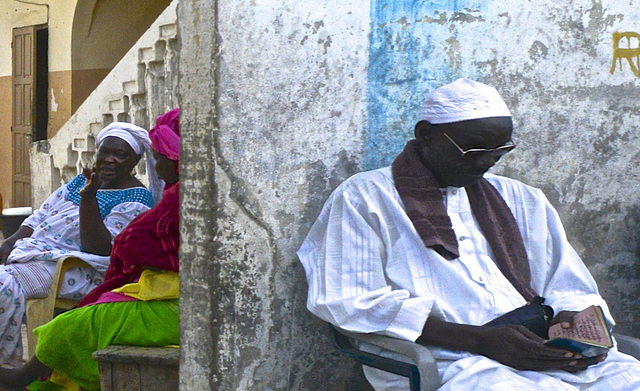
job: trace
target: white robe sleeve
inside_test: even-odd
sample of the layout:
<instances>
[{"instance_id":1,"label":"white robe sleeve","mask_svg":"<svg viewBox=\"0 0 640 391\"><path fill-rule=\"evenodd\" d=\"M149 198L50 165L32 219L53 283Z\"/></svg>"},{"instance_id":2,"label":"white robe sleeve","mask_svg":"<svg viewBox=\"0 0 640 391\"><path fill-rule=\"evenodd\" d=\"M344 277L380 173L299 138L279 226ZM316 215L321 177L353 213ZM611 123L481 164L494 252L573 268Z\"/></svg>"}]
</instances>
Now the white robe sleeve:
<instances>
[{"instance_id":1,"label":"white robe sleeve","mask_svg":"<svg viewBox=\"0 0 640 391\"><path fill-rule=\"evenodd\" d=\"M433 298L423 297L411 297L407 289L394 289L385 276L385 268L390 258L385 249L390 248L384 218L385 212L381 204L363 198L376 196L354 192L349 194L342 185L329 199L297 254L305 269L309 288L307 306L310 311L322 319L349 331L367 333L373 332L413 341L419 337L434 302Z\"/></svg>"},{"instance_id":2,"label":"white robe sleeve","mask_svg":"<svg viewBox=\"0 0 640 391\"><path fill-rule=\"evenodd\" d=\"M568 241L563 227L557 212L543 195L546 208L548 235L548 253L550 257L549 268L543 295L546 299L546 303L554 308L554 312L566 311L579 311L591 305L600 305L608 321L613 325L614 321L604 300L600 295L595 281L585 265Z\"/></svg>"},{"instance_id":3,"label":"white robe sleeve","mask_svg":"<svg viewBox=\"0 0 640 391\"><path fill-rule=\"evenodd\" d=\"M561 221L558 214L541 190L507 178L499 180L490 177L492 184L496 186L511 209L518 223L530 261L533 287L539 295L545 297L545 304L551 306L556 313L563 311L579 311L591 305L600 305L609 321L613 325L613 319L603 298L599 295L596 283L585 265L568 241Z\"/></svg>"}]
</instances>

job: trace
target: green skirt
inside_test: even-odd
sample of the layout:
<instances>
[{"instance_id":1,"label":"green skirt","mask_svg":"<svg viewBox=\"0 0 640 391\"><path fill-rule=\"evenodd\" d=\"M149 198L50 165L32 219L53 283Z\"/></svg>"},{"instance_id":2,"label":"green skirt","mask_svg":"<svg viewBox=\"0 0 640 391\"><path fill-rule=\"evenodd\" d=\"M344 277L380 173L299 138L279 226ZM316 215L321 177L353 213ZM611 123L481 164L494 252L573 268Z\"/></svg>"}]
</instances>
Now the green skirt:
<instances>
[{"instance_id":1,"label":"green skirt","mask_svg":"<svg viewBox=\"0 0 640 391\"><path fill-rule=\"evenodd\" d=\"M106 303L88 306L72 310L59 315L50 322L33 330L38 339L36 356L43 364L76 383L83 389L90 391L100 389L98 364L92 357L93 353L110 345L163 346L179 344L179 299L159 301L137 301Z\"/></svg>"}]
</instances>

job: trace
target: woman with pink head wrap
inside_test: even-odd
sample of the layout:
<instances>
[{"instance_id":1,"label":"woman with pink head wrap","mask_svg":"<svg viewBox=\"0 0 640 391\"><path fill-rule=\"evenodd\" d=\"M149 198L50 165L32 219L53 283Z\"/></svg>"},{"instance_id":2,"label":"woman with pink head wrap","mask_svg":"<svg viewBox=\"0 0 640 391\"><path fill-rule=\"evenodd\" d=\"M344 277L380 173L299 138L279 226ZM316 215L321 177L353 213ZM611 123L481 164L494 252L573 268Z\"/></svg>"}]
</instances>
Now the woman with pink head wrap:
<instances>
[{"instance_id":1,"label":"woman with pink head wrap","mask_svg":"<svg viewBox=\"0 0 640 391\"><path fill-rule=\"evenodd\" d=\"M156 118L156 126L151 129L149 133L149 136L151 140L151 148L155 151L165 156L170 160L179 162L180 142L179 113L180 109L176 108Z\"/></svg>"},{"instance_id":2,"label":"woman with pink head wrap","mask_svg":"<svg viewBox=\"0 0 640 391\"><path fill-rule=\"evenodd\" d=\"M156 126L150 130L149 134L151 141L152 154L156 161L155 169L159 176L163 177L168 177L172 180L177 180L178 176L178 168L180 148L179 108L177 108L157 117Z\"/></svg>"}]
</instances>

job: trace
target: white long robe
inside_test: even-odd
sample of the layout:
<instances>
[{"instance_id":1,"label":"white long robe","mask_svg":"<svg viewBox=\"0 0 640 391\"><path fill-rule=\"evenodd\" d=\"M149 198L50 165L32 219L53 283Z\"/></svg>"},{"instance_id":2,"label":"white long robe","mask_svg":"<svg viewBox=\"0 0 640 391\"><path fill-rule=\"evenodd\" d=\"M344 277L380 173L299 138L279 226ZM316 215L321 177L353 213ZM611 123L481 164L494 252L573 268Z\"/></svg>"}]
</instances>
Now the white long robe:
<instances>
[{"instance_id":1,"label":"white long robe","mask_svg":"<svg viewBox=\"0 0 640 391\"><path fill-rule=\"evenodd\" d=\"M309 286L307 306L311 312L324 320L349 331L382 334L413 341L418 338L428 317L433 316L452 323L481 325L498 316L525 304L525 300L502 274L492 259L493 255L474 218L464 189L451 187L443 191L443 198L459 244L460 258L448 261L433 250L426 248L405 212L402 202L393 184L391 169L387 168L358 174L341 184L330 197L298 252L298 256L305 269ZM568 242L557 213L540 190L507 178L486 173L485 178L499 191L514 215L520 229L531 265L532 287L557 312L565 310L581 310L593 304L602 306L606 316L613 323L608 307L599 294L593 278ZM616 386L595 389L640 390L640 362L612 350L607 361L576 374L559 371L535 372L514 370L486 357L434 347L429 347L437 360L444 390L469 390L473 389L512 390L539 389L540 384L557 384L548 389L580 389L621 370L628 373L628 385L616 377ZM408 382L400 377L365 367L365 374L376 389L408 389Z\"/></svg>"}]
</instances>

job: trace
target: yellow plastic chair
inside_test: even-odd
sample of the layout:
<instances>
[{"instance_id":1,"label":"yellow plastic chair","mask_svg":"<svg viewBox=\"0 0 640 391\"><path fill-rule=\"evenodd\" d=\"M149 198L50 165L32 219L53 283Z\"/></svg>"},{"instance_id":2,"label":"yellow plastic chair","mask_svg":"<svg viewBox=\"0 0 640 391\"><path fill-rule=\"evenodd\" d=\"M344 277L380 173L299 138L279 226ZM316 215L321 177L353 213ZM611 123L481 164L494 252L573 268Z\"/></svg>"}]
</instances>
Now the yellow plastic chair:
<instances>
[{"instance_id":1,"label":"yellow plastic chair","mask_svg":"<svg viewBox=\"0 0 640 391\"><path fill-rule=\"evenodd\" d=\"M80 300L67 299L57 298L67 269L79 267L92 267L80 258L70 256L61 258L57 262L56 269L53 276L49 296L45 298L37 299L30 299L26 300L26 319L28 350L29 358L34 355L37 342L37 338L33 332L35 328L45 324L52 320L56 309L69 310L77 306Z\"/></svg>"}]
</instances>

